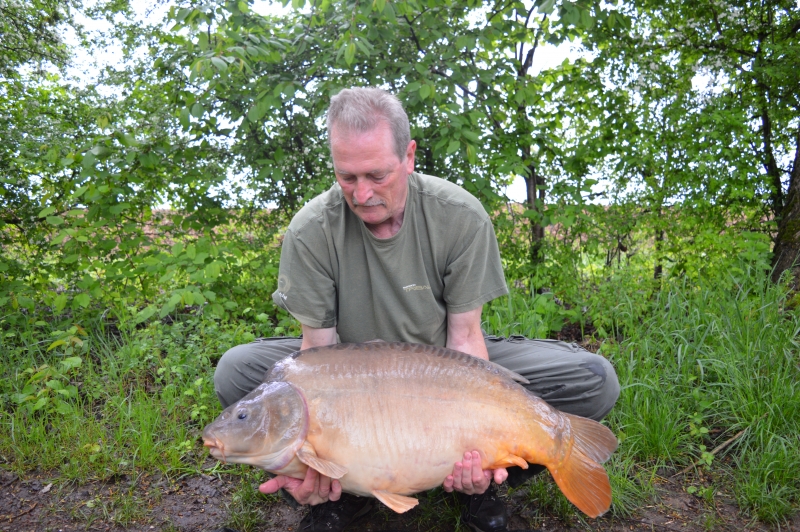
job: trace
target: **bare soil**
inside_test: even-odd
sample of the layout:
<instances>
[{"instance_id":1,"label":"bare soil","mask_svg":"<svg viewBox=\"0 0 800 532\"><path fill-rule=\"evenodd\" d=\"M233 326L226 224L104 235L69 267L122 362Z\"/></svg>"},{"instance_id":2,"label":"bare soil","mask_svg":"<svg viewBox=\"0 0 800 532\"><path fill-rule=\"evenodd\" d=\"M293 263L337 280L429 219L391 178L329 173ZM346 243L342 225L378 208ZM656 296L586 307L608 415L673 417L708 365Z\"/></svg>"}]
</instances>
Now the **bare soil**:
<instances>
[{"instance_id":1,"label":"bare soil","mask_svg":"<svg viewBox=\"0 0 800 532\"><path fill-rule=\"evenodd\" d=\"M0 532L75 531L212 531L232 523L231 500L239 479L202 475L188 476L172 482L164 478L142 477L136 479L121 477L83 484L64 482L43 474L21 476L0 470ZM716 494L712 507L701 498L688 494L677 484L665 480L658 487L658 502L642 507L631 518L621 519L608 515L597 519L561 518L541 512L534 503L527 501L524 491L518 490L511 495L504 491L511 518L510 529L519 530L554 531L586 530L603 531L657 530L678 531L707 530L750 530L754 531L785 530L800 531L800 515L778 527L771 527L744 517L724 494ZM421 494L419 507L399 516L384 508L377 508L348 528L352 531L432 531L455 532L458 526L455 519L442 519L443 510L456 504L451 496L439 491L431 495ZM294 531L307 509L293 507L283 500L265 502L260 522L255 529L259 532ZM120 493L128 494L126 507L121 501Z\"/></svg>"}]
</instances>

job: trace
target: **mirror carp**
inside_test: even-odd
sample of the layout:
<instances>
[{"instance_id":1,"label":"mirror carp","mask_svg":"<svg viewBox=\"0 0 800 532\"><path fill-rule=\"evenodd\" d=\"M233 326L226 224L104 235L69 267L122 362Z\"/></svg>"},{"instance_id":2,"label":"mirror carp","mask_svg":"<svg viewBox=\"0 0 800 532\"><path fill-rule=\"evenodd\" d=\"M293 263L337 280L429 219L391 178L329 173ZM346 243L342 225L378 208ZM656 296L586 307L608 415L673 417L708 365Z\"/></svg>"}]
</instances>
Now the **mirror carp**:
<instances>
[{"instance_id":1,"label":"mirror carp","mask_svg":"<svg viewBox=\"0 0 800 532\"><path fill-rule=\"evenodd\" d=\"M277 474L304 479L308 466L341 482L343 491L376 498L399 514L416 506L417 500L409 495L440 486L465 451L478 449L483 469L540 464L546 466L564 495L588 516L597 517L609 509L612 497L608 477L602 465L617 447L617 440L608 428L592 420L560 412L518 384L526 379L496 364L450 349L407 343L372 342L361 344L340 344L300 351L276 364L257 388L222 412L202 433L213 457L228 462L249 464Z\"/></svg>"}]
</instances>

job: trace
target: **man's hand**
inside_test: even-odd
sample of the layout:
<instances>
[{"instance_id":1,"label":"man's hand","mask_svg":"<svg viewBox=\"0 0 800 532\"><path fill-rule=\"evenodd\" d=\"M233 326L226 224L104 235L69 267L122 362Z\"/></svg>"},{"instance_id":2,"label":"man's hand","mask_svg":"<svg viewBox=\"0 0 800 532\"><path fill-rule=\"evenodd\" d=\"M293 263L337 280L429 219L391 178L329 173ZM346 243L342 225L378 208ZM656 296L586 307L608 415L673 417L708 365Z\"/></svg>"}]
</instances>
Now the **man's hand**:
<instances>
[{"instance_id":1,"label":"man's hand","mask_svg":"<svg viewBox=\"0 0 800 532\"><path fill-rule=\"evenodd\" d=\"M309 467L304 480L296 479L296 478L279 475L260 485L259 491L266 494L274 493L283 487L301 504L317 505L325 502L338 500L341 496L342 491L340 482L329 477L322 475L315 470Z\"/></svg>"},{"instance_id":2,"label":"man's hand","mask_svg":"<svg viewBox=\"0 0 800 532\"><path fill-rule=\"evenodd\" d=\"M452 475L448 475L444 481L443 488L446 492L458 491L470 495L484 493L490 486L492 479L499 485L506 480L508 476L506 468L501 468L494 470L482 470L481 465L480 453L476 451L464 453L463 461L455 463Z\"/></svg>"}]
</instances>

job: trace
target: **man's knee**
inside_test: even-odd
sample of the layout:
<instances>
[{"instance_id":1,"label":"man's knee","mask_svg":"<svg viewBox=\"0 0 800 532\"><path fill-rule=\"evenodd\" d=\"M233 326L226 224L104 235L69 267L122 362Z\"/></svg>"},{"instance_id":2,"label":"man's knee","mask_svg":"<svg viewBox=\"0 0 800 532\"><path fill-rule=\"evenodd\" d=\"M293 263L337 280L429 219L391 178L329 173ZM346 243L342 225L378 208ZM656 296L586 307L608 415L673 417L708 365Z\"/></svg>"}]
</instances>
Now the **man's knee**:
<instances>
[{"instance_id":1,"label":"man's knee","mask_svg":"<svg viewBox=\"0 0 800 532\"><path fill-rule=\"evenodd\" d=\"M594 419L598 421L606 416L614 406L620 394L620 387L617 375L615 370L609 361L600 355L592 354L587 354L586 359L579 365L592 376L591 380L594 385L594 390L589 394L594 398L587 405L588 410L586 417Z\"/></svg>"},{"instance_id":2,"label":"man's knee","mask_svg":"<svg viewBox=\"0 0 800 532\"><path fill-rule=\"evenodd\" d=\"M225 352L218 362L214 374L214 388L220 403L224 408L237 401L247 393L247 389L251 387L252 378L247 375L247 369L253 356L251 344L242 344L234 347Z\"/></svg>"}]
</instances>

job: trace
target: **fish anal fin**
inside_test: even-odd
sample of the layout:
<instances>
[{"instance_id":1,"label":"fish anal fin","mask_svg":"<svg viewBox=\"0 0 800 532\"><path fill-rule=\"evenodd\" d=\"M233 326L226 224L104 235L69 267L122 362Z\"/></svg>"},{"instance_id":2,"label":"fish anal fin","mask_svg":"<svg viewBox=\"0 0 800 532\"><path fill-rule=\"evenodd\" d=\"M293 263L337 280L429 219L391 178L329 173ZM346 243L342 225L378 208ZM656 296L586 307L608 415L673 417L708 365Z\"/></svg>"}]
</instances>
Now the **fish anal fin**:
<instances>
[{"instance_id":1,"label":"fish anal fin","mask_svg":"<svg viewBox=\"0 0 800 532\"><path fill-rule=\"evenodd\" d=\"M373 339L362 343L386 343L386 341L381 339L375 338L377 339Z\"/></svg>"},{"instance_id":2,"label":"fish anal fin","mask_svg":"<svg viewBox=\"0 0 800 532\"><path fill-rule=\"evenodd\" d=\"M508 455L489 466L489 469L493 469L504 468L512 466L518 466L524 469L528 469L529 465L527 461L516 455L510 454Z\"/></svg>"},{"instance_id":3,"label":"fish anal fin","mask_svg":"<svg viewBox=\"0 0 800 532\"><path fill-rule=\"evenodd\" d=\"M373 490L372 495L384 504L397 513L404 513L418 505L418 500L415 498L402 495L383 490Z\"/></svg>"},{"instance_id":4,"label":"fish anal fin","mask_svg":"<svg viewBox=\"0 0 800 532\"><path fill-rule=\"evenodd\" d=\"M348 472L347 468L325 459L318 456L312 445L306 441L296 454L297 458L303 463L324 475L334 479L338 479L342 477Z\"/></svg>"},{"instance_id":5,"label":"fish anal fin","mask_svg":"<svg viewBox=\"0 0 800 532\"><path fill-rule=\"evenodd\" d=\"M593 460L578 450L573 448L567 460L558 466L549 468L554 480L568 500L590 517L595 518L605 513L610 507L612 500L611 488L608 477L602 465Z\"/></svg>"}]
</instances>

